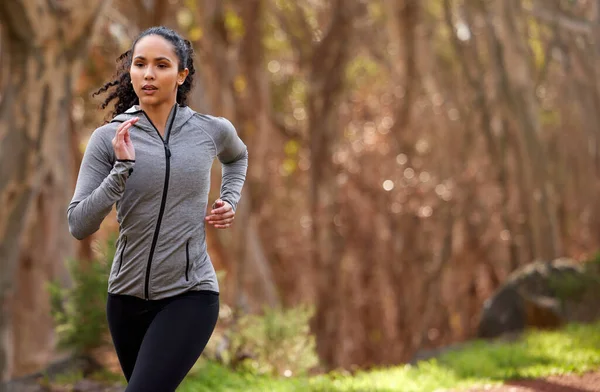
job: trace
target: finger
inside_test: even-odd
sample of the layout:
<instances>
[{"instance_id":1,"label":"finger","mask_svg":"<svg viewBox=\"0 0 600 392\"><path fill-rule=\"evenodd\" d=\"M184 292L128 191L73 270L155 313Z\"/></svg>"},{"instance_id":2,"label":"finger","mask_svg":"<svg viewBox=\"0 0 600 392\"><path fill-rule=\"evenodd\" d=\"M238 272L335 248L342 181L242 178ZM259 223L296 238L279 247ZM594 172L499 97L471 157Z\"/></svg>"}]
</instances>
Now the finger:
<instances>
[{"instance_id":1,"label":"finger","mask_svg":"<svg viewBox=\"0 0 600 392\"><path fill-rule=\"evenodd\" d=\"M220 229L225 229L230 227L232 225L228 224L224 224L226 225L216 225L213 227Z\"/></svg>"},{"instance_id":2,"label":"finger","mask_svg":"<svg viewBox=\"0 0 600 392\"><path fill-rule=\"evenodd\" d=\"M223 225L227 224L230 225L233 223L233 219L229 218L230 219L226 219L219 222L216 222L216 224Z\"/></svg>"},{"instance_id":3,"label":"finger","mask_svg":"<svg viewBox=\"0 0 600 392\"><path fill-rule=\"evenodd\" d=\"M132 118L127 120L122 124L129 123L127 124L132 125L139 121L139 117L134 117Z\"/></svg>"},{"instance_id":4,"label":"finger","mask_svg":"<svg viewBox=\"0 0 600 392\"><path fill-rule=\"evenodd\" d=\"M215 227L220 226L226 225L230 225L233 223L233 219L231 218L227 219L219 220L212 220L207 223Z\"/></svg>"},{"instance_id":5,"label":"finger","mask_svg":"<svg viewBox=\"0 0 600 392\"><path fill-rule=\"evenodd\" d=\"M128 122L130 120L126 121L120 124L119 125L116 130L116 134L115 135L119 133L122 129Z\"/></svg>"},{"instance_id":6,"label":"finger","mask_svg":"<svg viewBox=\"0 0 600 392\"><path fill-rule=\"evenodd\" d=\"M139 118L137 117L134 118L127 121L129 121L128 125L126 129L127 132L125 136L126 136L127 139L129 139L129 132L132 127L138 122Z\"/></svg>"},{"instance_id":7,"label":"finger","mask_svg":"<svg viewBox=\"0 0 600 392\"><path fill-rule=\"evenodd\" d=\"M206 217L206 220L210 222L218 222L226 220L233 220L235 216L232 212L226 214L210 215Z\"/></svg>"},{"instance_id":8,"label":"finger","mask_svg":"<svg viewBox=\"0 0 600 392\"><path fill-rule=\"evenodd\" d=\"M121 131L122 127L123 124L121 124L116 130L115 134L112 140L114 146L118 141L119 139L119 135Z\"/></svg>"},{"instance_id":9,"label":"finger","mask_svg":"<svg viewBox=\"0 0 600 392\"><path fill-rule=\"evenodd\" d=\"M130 144L130 136L129 129L125 129L127 130L124 130L124 137L123 139L126 145Z\"/></svg>"},{"instance_id":10,"label":"finger","mask_svg":"<svg viewBox=\"0 0 600 392\"><path fill-rule=\"evenodd\" d=\"M235 215L235 213L231 210L228 211L222 214L221 214L216 215L222 219L230 219L234 217Z\"/></svg>"},{"instance_id":11,"label":"finger","mask_svg":"<svg viewBox=\"0 0 600 392\"><path fill-rule=\"evenodd\" d=\"M114 137L112 140L113 145L115 145L124 140L124 137L121 137L121 136L125 130L129 129L131 125L139 120L138 116L137 118L130 119L122 123L118 126Z\"/></svg>"},{"instance_id":12,"label":"finger","mask_svg":"<svg viewBox=\"0 0 600 392\"><path fill-rule=\"evenodd\" d=\"M217 211L217 213L208 215L211 217L225 218L229 218L235 216L235 212L233 210L229 209L229 210L223 212L219 212L219 210L215 210Z\"/></svg>"},{"instance_id":13,"label":"finger","mask_svg":"<svg viewBox=\"0 0 600 392\"><path fill-rule=\"evenodd\" d=\"M124 142L125 134L128 130L130 126L130 125L128 122L117 134L117 143L121 144Z\"/></svg>"},{"instance_id":14,"label":"finger","mask_svg":"<svg viewBox=\"0 0 600 392\"><path fill-rule=\"evenodd\" d=\"M211 214L223 214L227 212L232 211L232 207L228 204L225 204L224 206L214 209L211 212Z\"/></svg>"},{"instance_id":15,"label":"finger","mask_svg":"<svg viewBox=\"0 0 600 392\"><path fill-rule=\"evenodd\" d=\"M117 132L121 131L124 127L131 124L136 118L134 119L130 119L123 122L118 126L117 131Z\"/></svg>"},{"instance_id":16,"label":"finger","mask_svg":"<svg viewBox=\"0 0 600 392\"><path fill-rule=\"evenodd\" d=\"M209 221L209 224L214 225L218 225L229 224L233 223L234 218L227 218L225 219L217 219Z\"/></svg>"},{"instance_id":17,"label":"finger","mask_svg":"<svg viewBox=\"0 0 600 392\"><path fill-rule=\"evenodd\" d=\"M140 118L137 117L127 120L120 124L118 128L117 129L117 133L122 131L127 128L130 128L131 126L139 121L139 119Z\"/></svg>"},{"instance_id":18,"label":"finger","mask_svg":"<svg viewBox=\"0 0 600 392\"><path fill-rule=\"evenodd\" d=\"M121 142L122 138L121 133L122 135L122 127L119 127L115 135L115 145L119 145Z\"/></svg>"}]
</instances>

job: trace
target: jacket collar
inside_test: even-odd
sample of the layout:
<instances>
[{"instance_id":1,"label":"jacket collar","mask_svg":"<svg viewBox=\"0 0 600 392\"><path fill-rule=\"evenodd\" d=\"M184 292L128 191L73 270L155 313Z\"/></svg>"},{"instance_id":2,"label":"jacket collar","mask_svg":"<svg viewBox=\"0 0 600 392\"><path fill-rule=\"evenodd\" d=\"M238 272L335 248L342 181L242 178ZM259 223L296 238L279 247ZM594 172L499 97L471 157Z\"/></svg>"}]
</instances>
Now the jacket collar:
<instances>
[{"instance_id":1,"label":"jacket collar","mask_svg":"<svg viewBox=\"0 0 600 392\"><path fill-rule=\"evenodd\" d=\"M156 130L145 113L140 107L139 105L134 105L123 113L116 116L110 122L123 122L134 117L139 117L139 121L134 125L150 133L156 133ZM182 106L176 103L171 110L167 122L168 125L172 120L173 115L175 115L174 123L171 129L171 134L178 132L183 125L192 118L195 113L192 109L187 106Z\"/></svg>"}]
</instances>

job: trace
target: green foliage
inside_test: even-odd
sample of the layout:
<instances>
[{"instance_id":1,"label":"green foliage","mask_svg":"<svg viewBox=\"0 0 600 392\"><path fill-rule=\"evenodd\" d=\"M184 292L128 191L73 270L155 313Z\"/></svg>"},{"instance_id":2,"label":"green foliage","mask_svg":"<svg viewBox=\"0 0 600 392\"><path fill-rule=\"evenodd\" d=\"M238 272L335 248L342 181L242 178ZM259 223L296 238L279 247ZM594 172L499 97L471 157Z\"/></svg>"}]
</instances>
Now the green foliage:
<instances>
[{"instance_id":1,"label":"green foliage","mask_svg":"<svg viewBox=\"0 0 600 392\"><path fill-rule=\"evenodd\" d=\"M227 30L231 35L234 40L238 40L242 38L245 33L245 28L243 24L243 21L237 13L231 8L227 8L225 11L225 15L224 20Z\"/></svg>"},{"instance_id":2,"label":"green foliage","mask_svg":"<svg viewBox=\"0 0 600 392\"><path fill-rule=\"evenodd\" d=\"M85 378L84 377L83 371L79 370L78 371L74 371L58 375L53 379L51 380L47 377L46 383L47 386L56 385L72 385Z\"/></svg>"},{"instance_id":3,"label":"green foliage","mask_svg":"<svg viewBox=\"0 0 600 392\"><path fill-rule=\"evenodd\" d=\"M584 277L574 274L565 274L559 277L551 276L548 282L549 287L558 298L563 300L570 299L578 299L583 295L591 284L593 284L593 279L590 277Z\"/></svg>"},{"instance_id":4,"label":"green foliage","mask_svg":"<svg viewBox=\"0 0 600 392\"><path fill-rule=\"evenodd\" d=\"M557 126L560 125L561 119L560 112L557 110L553 110L541 109L539 112L539 116L540 120L543 125L553 126Z\"/></svg>"},{"instance_id":5,"label":"green foliage","mask_svg":"<svg viewBox=\"0 0 600 392\"><path fill-rule=\"evenodd\" d=\"M443 20L444 16L443 0L434 0L425 2L424 10L428 17L437 20ZM451 8L456 8L458 5L450 3Z\"/></svg>"},{"instance_id":6,"label":"green foliage","mask_svg":"<svg viewBox=\"0 0 600 392\"><path fill-rule=\"evenodd\" d=\"M50 282L49 287L51 302L51 311L56 327L60 347L71 349L81 353L100 346L106 343L105 339L108 329L105 312L107 293L108 279L115 250L115 238L110 238L101 250L101 257L89 263L73 259L67 261L67 267L73 282L73 286L69 288L62 287L58 281Z\"/></svg>"},{"instance_id":7,"label":"green foliage","mask_svg":"<svg viewBox=\"0 0 600 392\"><path fill-rule=\"evenodd\" d=\"M600 323L589 325L571 325L563 330L551 332L529 331L522 340L513 343L476 341L465 349L445 354L438 359L421 362L414 366L407 365L362 372L352 375L338 372L312 377L300 377L282 378L248 372L235 372L212 362L201 362L186 379L179 390L183 392L234 392L239 391L302 392L356 392L360 391L379 392L397 391L412 392L429 392L446 388L460 388L474 385L493 384L509 379L528 377L542 377L555 374L578 373L600 368Z\"/></svg>"},{"instance_id":8,"label":"green foliage","mask_svg":"<svg viewBox=\"0 0 600 392\"><path fill-rule=\"evenodd\" d=\"M282 165L281 173L284 175L289 176L293 174L297 171L299 157L298 155L301 147L299 142L293 139L287 141L284 147L286 157Z\"/></svg>"},{"instance_id":9,"label":"green foliage","mask_svg":"<svg viewBox=\"0 0 600 392\"><path fill-rule=\"evenodd\" d=\"M538 71L542 69L546 61L546 57L544 47L544 43L543 39L544 31L543 25L538 22L533 18L528 19L528 25L529 29L528 34L528 41L532 54L535 67Z\"/></svg>"},{"instance_id":10,"label":"green foliage","mask_svg":"<svg viewBox=\"0 0 600 392\"><path fill-rule=\"evenodd\" d=\"M596 253L595 254L589 261L590 265L593 267L600 265L600 251Z\"/></svg>"},{"instance_id":11,"label":"green foliage","mask_svg":"<svg viewBox=\"0 0 600 392\"><path fill-rule=\"evenodd\" d=\"M376 61L368 56L360 55L353 58L348 64L346 68L346 78L351 87L356 88L365 84L369 84L375 82L378 76L381 76L382 69Z\"/></svg>"},{"instance_id":12,"label":"green foliage","mask_svg":"<svg viewBox=\"0 0 600 392\"><path fill-rule=\"evenodd\" d=\"M38 380L39 385L50 391L64 391L81 390L79 389L74 389L75 385L83 380L91 381L96 385L100 384L109 388L113 386L119 386L126 385L126 380L122 373L114 373L106 369L101 369L85 376L83 370L76 370L68 371L64 373L51 376L46 373Z\"/></svg>"},{"instance_id":13,"label":"green foliage","mask_svg":"<svg viewBox=\"0 0 600 392\"><path fill-rule=\"evenodd\" d=\"M266 374L279 375L290 373L296 375L304 373L318 364L314 338L310 332L309 321L313 314L312 308L302 306L285 310L273 308L267 308L262 315L245 315L240 317L232 329L228 331L227 336L230 342L229 350L225 354L225 362L233 367L258 374Z\"/></svg>"},{"instance_id":14,"label":"green foliage","mask_svg":"<svg viewBox=\"0 0 600 392\"><path fill-rule=\"evenodd\" d=\"M600 272L594 270L595 258L585 263L583 274L570 273L566 273L556 276L550 276L548 283L549 287L556 296L562 300L578 300L589 291L595 287L600 287ZM596 256L596 258L600 258L600 256Z\"/></svg>"}]
</instances>

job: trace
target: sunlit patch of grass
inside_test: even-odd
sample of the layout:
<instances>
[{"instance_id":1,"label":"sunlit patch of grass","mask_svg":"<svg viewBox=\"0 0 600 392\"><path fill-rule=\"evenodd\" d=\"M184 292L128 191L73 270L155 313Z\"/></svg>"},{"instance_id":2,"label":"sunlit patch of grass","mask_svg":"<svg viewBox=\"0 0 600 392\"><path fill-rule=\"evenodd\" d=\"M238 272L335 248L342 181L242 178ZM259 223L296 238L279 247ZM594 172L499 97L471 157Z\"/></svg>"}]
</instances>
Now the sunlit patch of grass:
<instances>
[{"instance_id":1,"label":"sunlit patch of grass","mask_svg":"<svg viewBox=\"0 0 600 392\"><path fill-rule=\"evenodd\" d=\"M459 351L447 353L439 358L421 362L414 366L405 365L357 373L353 375L338 373L309 377L276 378L243 372L235 372L215 363L203 361L190 374L178 391L187 392L235 392L239 391L256 392L304 391L309 392L390 392L394 391L417 392L430 392L479 384L495 384L509 379L541 377L555 374L578 373L600 368L600 323L589 325L571 325L560 331L529 331L518 341L510 343L476 341Z\"/></svg>"}]
</instances>

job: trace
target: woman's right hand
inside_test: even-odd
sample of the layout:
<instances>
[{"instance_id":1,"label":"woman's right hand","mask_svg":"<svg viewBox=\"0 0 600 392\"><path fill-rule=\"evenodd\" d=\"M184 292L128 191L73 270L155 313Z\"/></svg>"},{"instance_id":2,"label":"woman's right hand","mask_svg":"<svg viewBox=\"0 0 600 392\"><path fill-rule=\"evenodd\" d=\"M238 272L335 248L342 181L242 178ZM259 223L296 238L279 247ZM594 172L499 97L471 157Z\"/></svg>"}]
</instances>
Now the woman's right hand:
<instances>
[{"instance_id":1,"label":"woman's right hand","mask_svg":"<svg viewBox=\"0 0 600 392\"><path fill-rule=\"evenodd\" d=\"M129 130L133 124L135 124L139 119L137 116L124 122L117 128L115 137L113 138L112 143L115 153L116 159L121 160L135 160L135 150L129 134Z\"/></svg>"}]
</instances>

